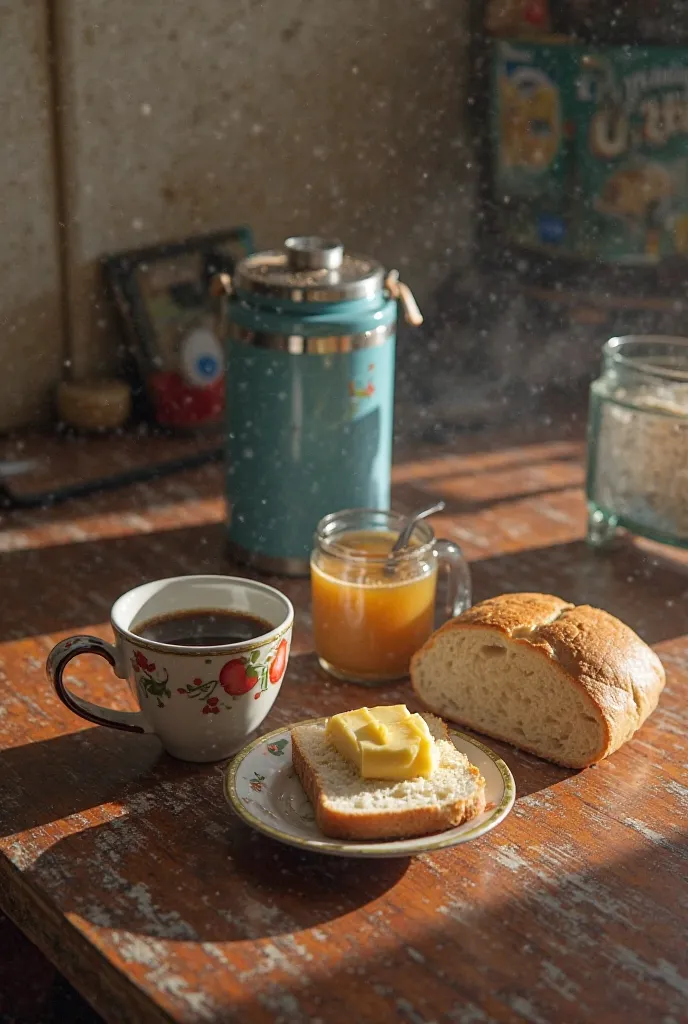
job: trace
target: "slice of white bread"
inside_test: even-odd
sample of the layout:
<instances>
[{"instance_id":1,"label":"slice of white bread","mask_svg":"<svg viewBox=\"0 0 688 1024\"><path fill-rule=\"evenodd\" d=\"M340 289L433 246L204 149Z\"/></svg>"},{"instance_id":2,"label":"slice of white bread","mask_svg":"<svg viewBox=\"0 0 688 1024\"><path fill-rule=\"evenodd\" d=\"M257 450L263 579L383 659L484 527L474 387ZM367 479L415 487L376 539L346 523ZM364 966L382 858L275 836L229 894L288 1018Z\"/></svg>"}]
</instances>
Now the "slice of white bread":
<instances>
[{"instance_id":1,"label":"slice of white bread","mask_svg":"<svg viewBox=\"0 0 688 1024\"><path fill-rule=\"evenodd\" d=\"M291 731L293 766L314 808L318 826L326 836L351 840L384 840L424 835L452 828L482 813L485 807L485 782L478 770L454 747L444 723L431 714L423 714L439 750L439 765L430 777L395 782L362 779L357 770L325 739L326 719L295 726Z\"/></svg>"},{"instance_id":2,"label":"slice of white bread","mask_svg":"<svg viewBox=\"0 0 688 1024\"><path fill-rule=\"evenodd\" d=\"M482 602L440 628L414 656L410 665L413 689L426 707L449 719L560 764L578 769L610 755L632 736L656 707L666 677L659 658L632 630L610 614L588 606L574 606L552 595L507 594Z\"/></svg>"}]
</instances>

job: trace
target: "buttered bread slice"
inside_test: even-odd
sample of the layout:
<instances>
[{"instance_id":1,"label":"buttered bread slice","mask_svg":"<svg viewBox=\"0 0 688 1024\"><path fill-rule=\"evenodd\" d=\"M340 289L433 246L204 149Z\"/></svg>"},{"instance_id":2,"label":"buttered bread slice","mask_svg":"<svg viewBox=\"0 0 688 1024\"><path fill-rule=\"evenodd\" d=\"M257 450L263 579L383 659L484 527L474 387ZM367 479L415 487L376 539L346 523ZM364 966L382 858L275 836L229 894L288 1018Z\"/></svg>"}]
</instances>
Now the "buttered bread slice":
<instances>
[{"instance_id":1,"label":"buttered bread slice","mask_svg":"<svg viewBox=\"0 0 688 1024\"><path fill-rule=\"evenodd\" d=\"M293 766L315 810L316 822L326 836L351 840L383 840L425 835L455 827L482 813L485 807L485 782L480 773L454 746L442 721L431 714L422 713L436 746L437 766L430 776L394 781L362 778L359 770L327 740L325 720L296 726L291 732Z\"/></svg>"}]
</instances>

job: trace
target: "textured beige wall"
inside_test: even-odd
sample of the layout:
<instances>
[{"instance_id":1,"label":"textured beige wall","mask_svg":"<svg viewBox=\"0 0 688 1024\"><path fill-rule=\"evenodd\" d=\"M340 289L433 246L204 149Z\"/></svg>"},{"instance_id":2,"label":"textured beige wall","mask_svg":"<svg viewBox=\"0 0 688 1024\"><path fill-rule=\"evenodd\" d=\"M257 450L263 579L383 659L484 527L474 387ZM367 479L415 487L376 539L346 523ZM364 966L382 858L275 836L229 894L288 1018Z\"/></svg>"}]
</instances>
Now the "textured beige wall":
<instances>
[{"instance_id":1,"label":"textured beige wall","mask_svg":"<svg viewBox=\"0 0 688 1024\"><path fill-rule=\"evenodd\" d=\"M349 247L369 252L400 268L422 297L454 260L466 233L460 112L466 62L464 44L467 0L396 0L197 0L193 4L149 0L59 0L60 63L66 112L63 142L68 178L72 351L77 374L104 370L112 362L111 328L99 298L94 262L105 252L244 222L252 224L260 247L277 244L290 232L338 233Z\"/></svg>"},{"instance_id":2,"label":"textured beige wall","mask_svg":"<svg viewBox=\"0 0 688 1024\"><path fill-rule=\"evenodd\" d=\"M0 431L47 417L50 409L53 387L60 374L62 361L55 209L51 146L45 8L39 0L15 0L0 4L0 130L2 141L0 165L0 352Z\"/></svg>"}]
</instances>

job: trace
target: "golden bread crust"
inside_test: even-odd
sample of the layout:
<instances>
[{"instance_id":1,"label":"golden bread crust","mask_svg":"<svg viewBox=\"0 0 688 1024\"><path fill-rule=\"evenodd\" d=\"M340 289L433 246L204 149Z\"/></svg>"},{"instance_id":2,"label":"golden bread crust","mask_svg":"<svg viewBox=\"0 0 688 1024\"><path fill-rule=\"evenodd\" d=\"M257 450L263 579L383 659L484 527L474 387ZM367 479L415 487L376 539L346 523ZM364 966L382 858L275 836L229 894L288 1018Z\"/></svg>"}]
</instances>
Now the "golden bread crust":
<instances>
[{"instance_id":1,"label":"golden bread crust","mask_svg":"<svg viewBox=\"0 0 688 1024\"><path fill-rule=\"evenodd\" d=\"M562 685L576 685L586 694L603 724L603 743L584 763L569 766L581 767L600 760L616 750L633 735L656 707L665 682L665 672L659 657L634 631L609 613L586 605L575 606L553 595L519 593L503 595L481 602L441 627L414 656L411 663L411 681L420 699L424 697L416 686L417 667L427 652L446 634L457 630L478 629L497 632L516 644L524 644L540 653L561 676ZM499 736L503 741L514 742L510 737Z\"/></svg>"}]
</instances>

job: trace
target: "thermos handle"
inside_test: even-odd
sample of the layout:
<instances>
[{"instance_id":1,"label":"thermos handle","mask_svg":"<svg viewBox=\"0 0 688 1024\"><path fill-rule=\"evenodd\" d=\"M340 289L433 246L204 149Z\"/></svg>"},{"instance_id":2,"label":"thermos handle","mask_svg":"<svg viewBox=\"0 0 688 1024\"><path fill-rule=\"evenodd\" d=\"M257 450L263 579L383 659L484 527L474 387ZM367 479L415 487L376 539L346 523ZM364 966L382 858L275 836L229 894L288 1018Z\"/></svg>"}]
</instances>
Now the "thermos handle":
<instances>
[{"instance_id":1,"label":"thermos handle","mask_svg":"<svg viewBox=\"0 0 688 1024\"><path fill-rule=\"evenodd\" d=\"M226 337L227 317L227 301L232 292L232 279L229 274L224 272L213 275L210 284L210 293L213 298L217 300L217 312L215 317L216 325L216 337L223 343Z\"/></svg>"},{"instance_id":2,"label":"thermos handle","mask_svg":"<svg viewBox=\"0 0 688 1024\"><path fill-rule=\"evenodd\" d=\"M210 296L218 301L218 310L215 318L217 338L221 341L225 339L227 298L232 294L232 278L227 272L218 272L211 277L209 288ZM254 241L251 229L247 226L241 226L233 230L234 238L242 247L245 256L251 256L255 251Z\"/></svg>"},{"instance_id":3,"label":"thermos handle","mask_svg":"<svg viewBox=\"0 0 688 1024\"><path fill-rule=\"evenodd\" d=\"M472 596L471 576L469 566L459 546L453 542L445 539L437 539L434 548L439 565L439 570L444 572L446 579L446 583L444 587L444 601L438 603L436 617L443 622L460 614L471 606Z\"/></svg>"},{"instance_id":4,"label":"thermos handle","mask_svg":"<svg viewBox=\"0 0 688 1024\"><path fill-rule=\"evenodd\" d=\"M387 290L392 297L400 301L404 314L405 321L413 326L420 326L423 322L423 317L410 288L399 280L399 272L396 270L391 270L388 274L385 283Z\"/></svg>"}]
</instances>

